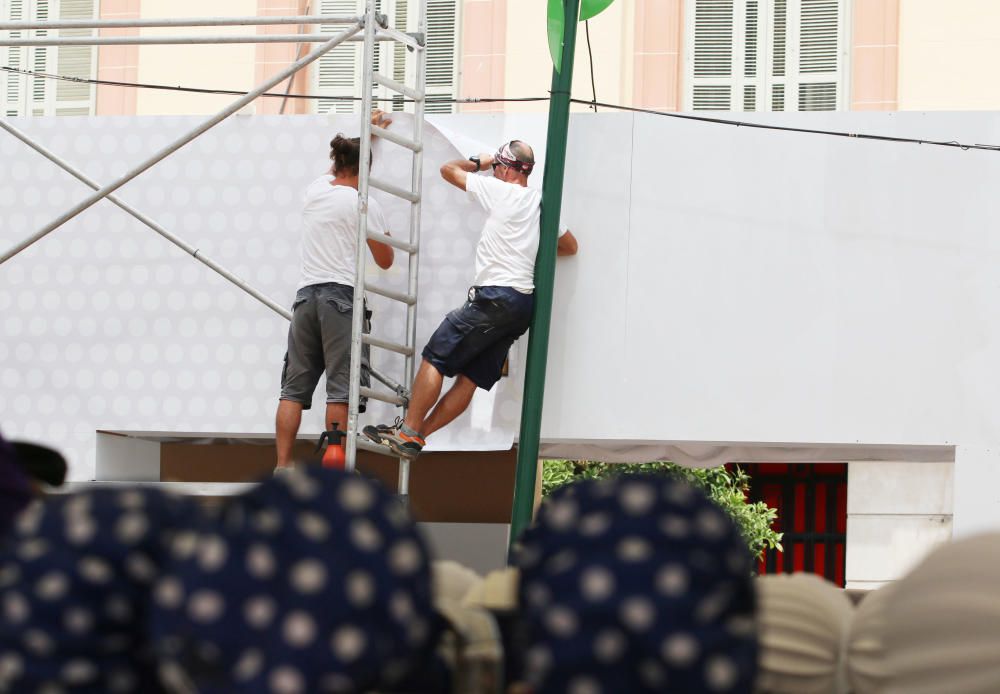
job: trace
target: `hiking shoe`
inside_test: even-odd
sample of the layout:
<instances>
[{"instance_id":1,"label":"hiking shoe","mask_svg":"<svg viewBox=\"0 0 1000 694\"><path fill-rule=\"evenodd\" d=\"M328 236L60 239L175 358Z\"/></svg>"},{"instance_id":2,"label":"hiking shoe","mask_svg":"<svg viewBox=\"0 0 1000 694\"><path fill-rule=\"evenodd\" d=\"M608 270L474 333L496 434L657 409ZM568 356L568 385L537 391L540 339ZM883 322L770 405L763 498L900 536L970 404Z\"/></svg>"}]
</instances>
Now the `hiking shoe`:
<instances>
[{"instance_id":1,"label":"hiking shoe","mask_svg":"<svg viewBox=\"0 0 1000 694\"><path fill-rule=\"evenodd\" d=\"M420 453L425 443L424 438L419 436L411 436L403 432L401 427L386 428L379 430L382 444L388 445L398 456L411 460L415 459Z\"/></svg>"},{"instance_id":2,"label":"hiking shoe","mask_svg":"<svg viewBox=\"0 0 1000 694\"><path fill-rule=\"evenodd\" d=\"M392 425L379 424L375 425L368 425L362 428L362 432L368 439L377 444L384 444L383 436L390 434L400 427L403 421L401 417L397 417Z\"/></svg>"}]
</instances>

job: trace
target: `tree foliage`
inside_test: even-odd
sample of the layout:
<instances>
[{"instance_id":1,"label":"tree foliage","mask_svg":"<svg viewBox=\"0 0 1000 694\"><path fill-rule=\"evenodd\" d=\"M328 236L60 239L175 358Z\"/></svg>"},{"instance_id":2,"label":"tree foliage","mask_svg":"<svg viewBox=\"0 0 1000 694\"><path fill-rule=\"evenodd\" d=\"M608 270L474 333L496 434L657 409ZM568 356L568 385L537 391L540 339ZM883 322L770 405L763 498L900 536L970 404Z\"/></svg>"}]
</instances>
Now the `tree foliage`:
<instances>
[{"instance_id":1,"label":"tree foliage","mask_svg":"<svg viewBox=\"0 0 1000 694\"><path fill-rule=\"evenodd\" d=\"M777 511L762 502L751 503L747 501L750 478L744 470L736 465L731 471L723 467L703 469L686 467L667 462L658 462L638 464L612 464L590 461L558 460L548 460L543 463L542 494L546 496L558 487L578 479L603 478L618 474L641 473L671 474L681 477L702 490L734 519L754 557L761 557L766 549L775 548L782 552L781 540L782 534L774 531L771 526L777 517Z\"/></svg>"}]
</instances>

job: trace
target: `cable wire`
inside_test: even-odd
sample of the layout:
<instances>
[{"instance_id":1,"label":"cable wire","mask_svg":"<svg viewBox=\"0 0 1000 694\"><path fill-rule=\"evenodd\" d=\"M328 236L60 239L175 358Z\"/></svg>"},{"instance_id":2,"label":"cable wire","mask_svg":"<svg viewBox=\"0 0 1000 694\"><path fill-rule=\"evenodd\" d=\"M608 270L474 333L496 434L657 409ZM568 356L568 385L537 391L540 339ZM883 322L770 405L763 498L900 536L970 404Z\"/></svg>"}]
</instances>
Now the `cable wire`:
<instances>
[{"instance_id":1,"label":"cable wire","mask_svg":"<svg viewBox=\"0 0 1000 694\"><path fill-rule=\"evenodd\" d=\"M773 131L818 135L895 143L904 143L972 150L1000 152L1000 146L984 144L966 144L954 140L946 141L795 127L673 112L602 102L570 98L571 103L622 111L647 114L689 121ZM1 71L49 79L108 86L176 91L189 93L243 96L247 91L202 88L81 78L16 68L8 66L0 66ZM427 98L428 103L445 104L459 104L550 101L549 95L528 97L507 97ZM359 102L362 97L278 93L266 92L261 97L287 98ZM376 101L401 103L399 97L375 97ZM408 104L412 99L401 99Z\"/></svg>"},{"instance_id":2,"label":"cable wire","mask_svg":"<svg viewBox=\"0 0 1000 694\"><path fill-rule=\"evenodd\" d=\"M593 97L592 106L595 113L597 112L597 105L596 86L594 70L593 53L592 54L589 26L589 20L585 20L585 27L586 41L588 54Z\"/></svg>"}]
</instances>

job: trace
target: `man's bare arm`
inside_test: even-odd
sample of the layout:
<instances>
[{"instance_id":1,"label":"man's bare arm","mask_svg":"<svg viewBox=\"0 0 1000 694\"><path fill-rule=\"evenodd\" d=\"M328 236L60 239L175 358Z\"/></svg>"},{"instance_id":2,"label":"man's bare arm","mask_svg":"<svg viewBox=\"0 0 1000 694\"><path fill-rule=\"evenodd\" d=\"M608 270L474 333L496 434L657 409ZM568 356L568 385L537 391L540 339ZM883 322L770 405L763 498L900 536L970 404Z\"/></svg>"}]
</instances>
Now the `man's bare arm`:
<instances>
[{"instance_id":1,"label":"man's bare arm","mask_svg":"<svg viewBox=\"0 0 1000 694\"><path fill-rule=\"evenodd\" d=\"M563 235L559 237L557 247L557 256L568 256L575 255L578 250L578 242L572 233L567 230Z\"/></svg>"},{"instance_id":2,"label":"man's bare arm","mask_svg":"<svg viewBox=\"0 0 1000 694\"><path fill-rule=\"evenodd\" d=\"M464 191L466 190L466 180L468 174L487 169L492 163L492 155L486 153L479 155L480 163L478 169L475 163L468 159L450 161L441 166L440 172L442 177L448 182Z\"/></svg>"},{"instance_id":3,"label":"man's bare arm","mask_svg":"<svg viewBox=\"0 0 1000 694\"><path fill-rule=\"evenodd\" d=\"M368 239L367 243L371 253L377 265L383 269L388 269L392 266L394 259L394 249L387 244L370 239Z\"/></svg>"}]
</instances>

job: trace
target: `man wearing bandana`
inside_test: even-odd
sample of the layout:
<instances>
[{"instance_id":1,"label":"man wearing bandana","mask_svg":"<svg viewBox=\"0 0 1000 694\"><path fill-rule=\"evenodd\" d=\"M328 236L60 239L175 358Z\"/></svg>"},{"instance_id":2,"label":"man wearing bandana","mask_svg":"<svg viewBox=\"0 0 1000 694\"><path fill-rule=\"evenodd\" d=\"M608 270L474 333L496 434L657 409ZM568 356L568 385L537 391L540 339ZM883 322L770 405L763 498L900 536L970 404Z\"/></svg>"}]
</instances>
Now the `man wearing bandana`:
<instances>
[{"instance_id":1,"label":"man wearing bandana","mask_svg":"<svg viewBox=\"0 0 1000 694\"><path fill-rule=\"evenodd\" d=\"M467 192L469 199L484 208L487 218L476 251L475 278L464 305L446 315L422 352L422 363L414 380L407 416L393 425L366 426L363 431L370 440L388 445L397 455L412 460L418 456L428 436L454 420L467 408L477 387L490 390L500 377L509 348L529 327L533 309L534 268L540 233L541 192L526 185L534 166L533 150L525 143L516 139L502 146L495 154L484 154L446 163L440 168L443 179ZM578 245L571 232L563 230L558 241L558 255L574 255ZM444 377L457 377L451 389L438 401ZM494 177L474 175L492 168Z\"/></svg>"}]
</instances>

